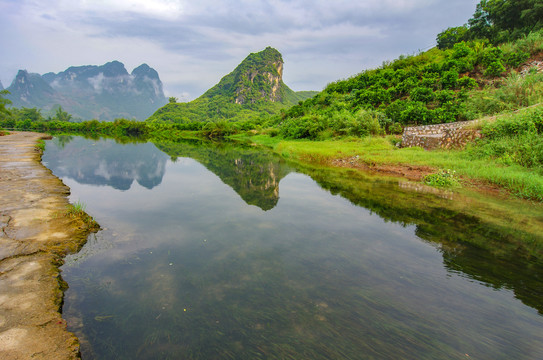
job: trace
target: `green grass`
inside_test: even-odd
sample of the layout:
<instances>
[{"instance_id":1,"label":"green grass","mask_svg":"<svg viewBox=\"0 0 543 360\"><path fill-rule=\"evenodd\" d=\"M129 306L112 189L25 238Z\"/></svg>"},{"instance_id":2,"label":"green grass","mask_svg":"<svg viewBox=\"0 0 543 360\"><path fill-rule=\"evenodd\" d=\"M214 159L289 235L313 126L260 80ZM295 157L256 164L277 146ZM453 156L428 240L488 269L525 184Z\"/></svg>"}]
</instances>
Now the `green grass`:
<instances>
[{"instance_id":1,"label":"green grass","mask_svg":"<svg viewBox=\"0 0 543 360\"><path fill-rule=\"evenodd\" d=\"M45 142L42 140L38 140L35 146L36 149L42 154L45 149Z\"/></svg>"},{"instance_id":2,"label":"green grass","mask_svg":"<svg viewBox=\"0 0 543 360\"><path fill-rule=\"evenodd\" d=\"M86 212L86 204L85 204L79 200L72 204L69 204L66 209L66 215L68 216L75 217L80 216L84 214L86 215L85 210Z\"/></svg>"},{"instance_id":3,"label":"green grass","mask_svg":"<svg viewBox=\"0 0 543 360\"><path fill-rule=\"evenodd\" d=\"M67 205L66 209L63 216L69 217L75 219L79 219L85 223L91 230L95 230L99 229L99 225L94 218L86 213L86 204L79 200L74 203Z\"/></svg>"},{"instance_id":4,"label":"green grass","mask_svg":"<svg viewBox=\"0 0 543 360\"><path fill-rule=\"evenodd\" d=\"M438 150L428 151L421 148L398 148L393 145L392 137L346 138L342 139L319 141L272 139L263 135L250 137L253 142L269 146L277 153L286 158L298 161L322 164L328 163L333 159L359 156L359 160L369 165L389 164L431 166L437 171L446 169L455 172L457 176L476 180L497 185L520 197L539 201L543 201L543 177L530 169L516 164L507 165L501 161L490 158L475 158L466 150Z\"/></svg>"}]
</instances>

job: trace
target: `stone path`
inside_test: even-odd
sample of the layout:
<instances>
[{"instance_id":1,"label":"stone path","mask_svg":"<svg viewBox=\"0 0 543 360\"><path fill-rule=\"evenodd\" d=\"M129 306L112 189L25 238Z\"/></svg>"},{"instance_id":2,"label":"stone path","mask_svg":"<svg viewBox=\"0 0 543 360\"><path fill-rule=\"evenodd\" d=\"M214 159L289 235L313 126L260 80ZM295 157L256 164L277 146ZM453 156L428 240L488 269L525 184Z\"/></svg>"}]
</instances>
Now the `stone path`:
<instances>
[{"instance_id":1,"label":"stone path","mask_svg":"<svg viewBox=\"0 0 543 360\"><path fill-rule=\"evenodd\" d=\"M68 217L64 215L68 201L69 189L45 167L40 162L40 154L34 145L45 135L33 133L13 133L0 137L0 359L6 360L17 359L53 359L58 360L79 358L79 344L76 336L66 330L66 324L59 312L63 294L62 289L64 285L59 275L58 267L62 262L62 257L67 253L77 251L84 242L88 231L82 220Z\"/></svg>"}]
</instances>

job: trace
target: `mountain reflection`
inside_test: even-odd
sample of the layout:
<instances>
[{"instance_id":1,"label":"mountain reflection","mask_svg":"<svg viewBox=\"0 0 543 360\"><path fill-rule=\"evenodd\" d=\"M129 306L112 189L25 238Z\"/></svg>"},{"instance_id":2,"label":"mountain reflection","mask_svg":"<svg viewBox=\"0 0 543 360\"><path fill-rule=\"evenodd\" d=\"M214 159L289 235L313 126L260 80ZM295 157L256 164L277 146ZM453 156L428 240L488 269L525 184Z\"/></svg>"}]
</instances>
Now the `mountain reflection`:
<instances>
[{"instance_id":1,"label":"mountain reflection","mask_svg":"<svg viewBox=\"0 0 543 360\"><path fill-rule=\"evenodd\" d=\"M118 144L113 139L89 140L80 137L60 136L47 143L47 150L44 154L43 160L56 176L72 178L79 183L102 186L110 186L119 190L129 190L134 181L146 188L151 189L161 183L165 172L165 167L168 156L156 148L152 143L138 144Z\"/></svg>"},{"instance_id":2,"label":"mountain reflection","mask_svg":"<svg viewBox=\"0 0 543 360\"><path fill-rule=\"evenodd\" d=\"M174 159L178 157L189 157L199 162L220 178L222 182L230 186L247 204L254 205L266 211L276 207L279 197L279 181L289 173L290 169L282 159L260 148L256 149L250 146L235 145L223 142L219 144L207 141L185 140L181 142L157 142L155 145Z\"/></svg>"}]
</instances>

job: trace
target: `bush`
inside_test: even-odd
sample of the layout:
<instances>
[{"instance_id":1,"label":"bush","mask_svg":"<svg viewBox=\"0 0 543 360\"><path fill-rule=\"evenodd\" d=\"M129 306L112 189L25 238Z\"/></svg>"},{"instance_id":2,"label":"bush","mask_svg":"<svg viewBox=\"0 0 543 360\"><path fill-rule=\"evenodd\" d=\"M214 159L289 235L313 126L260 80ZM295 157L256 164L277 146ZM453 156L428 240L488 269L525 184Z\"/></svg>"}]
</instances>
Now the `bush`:
<instances>
[{"instance_id":1,"label":"bush","mask_svg":"<svg viewBox=\"0 0 543 360\"><path fill-rule=\"evenodd\" d=\"M504 63L509 66L515 68L519 66L527 60L530 56L530 54L526 52L510 52L505 54L503 58Z\"/></svg>"},{"instance_id":2,"label":"bush","mask_svg":"<svg viewBox=\"0 0 543 360\"><path fill-rule=\"evenodd\" d=\"M460 182L455 174L455 171L447 170L440 170L439 172L425 176L423 179L424 183L430 186L441 187L446 187L459 186Z\"/></svg>"},{"instance_id":3,"label":"bush","mask_svg":"<svg viewBox=\"0 0 543 360\"><path fill-rule=\"evenodd\" d=\"M459 75L458 71L455 69L444 72L442 75L441 81L441 85L443 89L455 89L457 86Z\"/></svg>"},{"instance_id":4,"label":"bush","mask_svg":"<svg viewBox=\"0 0 543 360\"><path fill-rule=\"evenodd\" d=\"M482 53L481 53L479 57L478 62L479 63L486 67L488 67L492 64L498 62L500 62L503 56L503 52L500 48L494 47L491 46L484 49Z\"/></svg>"},{"instance_id":5,"label":"bush","mask_svg":"<svg viewBox=\"0 0 543 360\"><path fill-rule=\"evenodd\" d=\"M484 72L484 76L489 77L495 77L500 76L503 72L507 71L501 62L502 61L497 60L489 64Z\"/></svg>"},{"instance_id":6,"label":"bush","mask_svg":"<svg viewBox=\"0 0 543 360\"><path fill-rule=\"evenodd\" d=\"M320 132L326 129L327 123L322 116L312 115L307 115L300 118L291 118L284 121L280 128L280 131L283 137L287 138L298 139L307 138L311 139L315 139Z\"/></svg>"},{"instance_id":7,"label":"bush","mask_svg":"<svg viewBox=\"0 0 543 360\"><path fill-rule=\"evenodd\" d=\"M411 100L416 101L425 102L423 103L428 103L434 100L435 96L432 90L426 87L414 87L410 92L410 96Z\"/></svg>"},{"instance_id":8,"label":"bush","mask_svg":"<svg viewBox=\"0 0 543 360\"><path fill-rule=\"evenodd\" d=\"M434 116L430 110L426 107L424 103L418 102L409 102L406 107L400 114L400 119L402 124L411 124L409 123L418 124L428 124L433 123Z\"/></svg>"},{"instance_id":9,"label":"bush","mask_svg":"<svg viewBox=\"0 0 543 360\"><path fill-rule=\"evenodd\" d=\"M401 124L397 122L396 122L392 124L387 129L389 134L402 134L403 132L403 128Z\"/></svg>"},{"instance_id":10,"label":"bush","mask_svg":"<svg viewBox=\"0 0 543 360\"><path fill-rule=\"evenodd\" d=\"M463 89L471 90L475 89L478 85L476 80L467 76L463 76L462 78L458 79L457 83L458 87L462 88Z\"/></svg>"}]
</instances>

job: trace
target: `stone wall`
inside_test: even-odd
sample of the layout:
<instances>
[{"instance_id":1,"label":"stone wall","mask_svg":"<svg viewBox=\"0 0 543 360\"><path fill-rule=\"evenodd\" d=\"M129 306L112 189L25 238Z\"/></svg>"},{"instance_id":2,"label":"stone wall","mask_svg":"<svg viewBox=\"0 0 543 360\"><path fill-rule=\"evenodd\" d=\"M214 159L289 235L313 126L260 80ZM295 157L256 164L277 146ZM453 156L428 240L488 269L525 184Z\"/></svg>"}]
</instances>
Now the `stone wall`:
<instances>
[{"instance_id":1,"label":"stone wall","mask_svg":"<svg viewBox=\"0 0 543 360\"><path fill-rule=\"evenodd\" d=\"M417 146L427 149L445 148L443 149L460 148L464 146L469 142L481 137L480 131L474 129L470 129L469 126L477 124L479 120L470 121L431 125L418 126L405 128L403 133L401 147L413 147Z\"/></svg>"}]
</instances>

